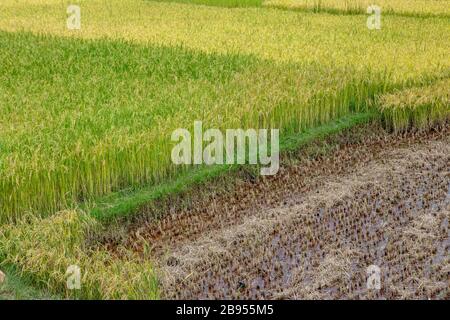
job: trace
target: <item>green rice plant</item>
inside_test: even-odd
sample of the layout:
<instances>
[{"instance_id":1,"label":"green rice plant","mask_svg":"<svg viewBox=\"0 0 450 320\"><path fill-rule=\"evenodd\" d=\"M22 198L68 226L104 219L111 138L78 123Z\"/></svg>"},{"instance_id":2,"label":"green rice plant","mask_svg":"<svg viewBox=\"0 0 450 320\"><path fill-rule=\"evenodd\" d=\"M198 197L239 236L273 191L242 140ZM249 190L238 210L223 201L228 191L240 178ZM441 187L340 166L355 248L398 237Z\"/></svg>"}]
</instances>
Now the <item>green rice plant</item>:
<instances>
[{"instance_id":1,"label":"green rice plant","mask_svg":"<svg viewBox=\"0 0 450 320\"><path fill-rule=\"evenodd\" d=\"M377 103L387 126L396 132L403 132L409 130L425 130L437 125L441 125L450 119L450 79L444 79L428 86L399 90L393 93L382 95L377 101Z\"/></svg>"},{"instance_id":2,"label":"green rice plant","mask_svg":"<svg viewBox=\"0 0 450 320\"><path fill-rule=\"evenodd\" d=\"M379 0L375 1L371 0L266 0L263 5L266 7L272 7L286 9L295 9L314 12L318 13L323 12L349 14L366 14L368 7L372 5L380 6L383 14L395 14L411 16L435 16L450 17L450 0L398 0L394 1L390 0Z\"/></svg>"},{"instance_id":3,"label":"green rice plant","mask_svg":"<svg viewBox=\"0 0 450 320\"><path fill-rule=\"evenodd\" d=\"M1 270L7 275L3 283L0 284L0 300L41 300L43 299L48 300L52 300L60 298L55 295L48 293L45 289L37 288L33 285L33 280L29 277L23 277L14 266L2 264Z\"/></svg>"},{"instance_id":4,"label":"green rice plant","mask_svg":"<svg viewBox=\"0 0 450 320\"><path fill-rule=\"evenodd\" d=\"M114 256L109 252L100 248L90 249L84 241L89 232L94 232L99 226L97 222L82 212L72 211L64 211L46 219L42 219L31 216L21 219L14 225L3 225L0 231L0 266L11 264L15 265L18 273L30 277L35 280L35 284L61 296L67 298L96 299L157 299L159 295L157 279L152 265L147 258L138 257L127 251L119 258ZM68 276L66 272L71 264L80 267L81 275L80 289L71 289L67 285Z\"/></svg>"},{"instance_id":5,"label":"green rice plant","mask_svg":"<svg viewBox=\"0 0 450 320\"><path fill-rule=\"evenodd\" d=\"M382 33L367 31L364 20L357 16L341 17L252 8L225 10L219 8L139 1L80 1L83 8L83 29L79 32L65 30L65 2L48 0L26 2L5 0L5 13L0 22L0 28L10 32L0 32L0 222L11 221L27 213L44 216L91 201L115 191L157 184L190 169L172 166L170 133L177 128L191 128L194 120L202 120L206 127L227 128L281 128L284 135L308 129L355 111L366 111L375 95L449 76L447 20L442 18L418 20L392 16L386 19ZM18 30L29 30L40 35L23 32ZM334 32L323 32L332 28Z\"/></svg>"}]
</instances>

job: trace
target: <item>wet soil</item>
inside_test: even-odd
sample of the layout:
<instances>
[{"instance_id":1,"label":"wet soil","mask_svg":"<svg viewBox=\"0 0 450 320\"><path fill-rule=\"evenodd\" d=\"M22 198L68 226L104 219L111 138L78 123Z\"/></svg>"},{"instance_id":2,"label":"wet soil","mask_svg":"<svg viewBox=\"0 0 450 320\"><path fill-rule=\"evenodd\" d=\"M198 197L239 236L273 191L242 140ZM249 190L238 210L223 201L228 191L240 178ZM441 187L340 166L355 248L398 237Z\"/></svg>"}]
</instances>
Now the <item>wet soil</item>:
<instances>
[{"instance_id":1,"label":"wet soil","mask_svg":"<svg viewBox=\"0 0 450 320\"><path fill-rule=\"evenodd\" d=\"M369 127L348 132L285 159L282 169L275 177L252 179L240 179L234 189L222 192L206 192L193 196L187 206L180 206L176 203L168 204L164 215L159 220L144 212L126 227L125 237L119 241L106 241L107 247L116 254L121 250L146 251L158 264L165 298L190 299L233 298L300 299L319 299L450 298L450 137L448 128L435 132L394 136Z\"/></svg>"}]
</instances>

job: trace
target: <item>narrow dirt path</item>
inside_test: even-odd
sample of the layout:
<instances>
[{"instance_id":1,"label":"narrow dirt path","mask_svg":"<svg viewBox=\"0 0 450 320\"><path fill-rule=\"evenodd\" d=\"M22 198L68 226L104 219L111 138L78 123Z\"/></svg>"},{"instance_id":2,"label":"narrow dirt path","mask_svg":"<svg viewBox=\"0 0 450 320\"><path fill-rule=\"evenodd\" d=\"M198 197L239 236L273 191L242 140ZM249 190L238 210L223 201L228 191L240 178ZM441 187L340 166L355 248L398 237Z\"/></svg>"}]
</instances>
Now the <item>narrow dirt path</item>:
<instances>
[{"instance_id":1,"label":"narrow dirt path","mask_svg":"<svg viewBox=\"0 0 450 320\"><path fill-rule=\"evenodd\" d=\"M189 299L202 298L326 298L330 299L357 298L450 298L450 232L448 227L450 216L450 137L447 130L443 132L399 138L382 134L369 137L362 143L353 143L348 135L329 156L284 167L283 171L275 177L255 181L244 181L233 193L217 194L187 209L176 210L159 221L141 222L130 228L126 246L137 251L142 250L142 238L152 246L152 254L159 263L165 297ZM367 290L368 267L372 265L380 271L381 290Z\"/></svg>"}]
</instances>

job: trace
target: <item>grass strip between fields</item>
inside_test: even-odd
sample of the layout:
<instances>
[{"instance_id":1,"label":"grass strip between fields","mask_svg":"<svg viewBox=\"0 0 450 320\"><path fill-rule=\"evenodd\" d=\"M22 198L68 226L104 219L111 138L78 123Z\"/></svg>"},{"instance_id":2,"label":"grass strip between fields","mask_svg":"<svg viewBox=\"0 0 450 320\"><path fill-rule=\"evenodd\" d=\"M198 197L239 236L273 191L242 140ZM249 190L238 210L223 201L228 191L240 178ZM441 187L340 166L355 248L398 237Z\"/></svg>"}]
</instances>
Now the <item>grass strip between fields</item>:
<instances>
[{"instance_id":1,"label":"grass strip between fields","mask_svg":"<svg viewBox=\"0 0 450 320\"><path fill-rule=\"evenodd\" d=\"M393 15L407 17L425 18L442 17L450 17L450 1L444 0L437 0L431 3L425 0L417 0L415 1L401 0L394 1L384 0L373 1L365 0L272 0L146 0L153 2L160 2L165 3L170 2L194 5L199 5L229 8L237 8L260 7L267 9L274 9L292 11L318 13L324 13L338 15L367 15L367 8L373 5L380 7L383 15Z\"/></svg>"},{"instance_id":2,"label":"grass strip between fields","mask_svg":"<svg viewBox=\"0 0 450 320\"><path fill-rule=\"evenodd\" d=\"M172 2L188 4L199 5L213 6L229 8L233 8L256 7L261 7L264 1L265 0L149 0L147 1L162 2Z\"/></svg>"},{"instance_id":3,"label":"grass strip between fields","mask_svg":"<svg viewBox=\"0 0 450 320\"><path fill-rule=\"evenodd\" d=\"M365 10L356 9L352 10L341 9L329 7L323 7L319 9L306 7L291 7L283 5L278 4L274 3L274 4L263 6L263 8L284 11L303 12L307 13L322 14L327 14L341 16L345 15L350 16L368 16ZM440 18L450 18L450 13L440 12L435 13L431 12L410 12L406 11L402 12L397 12L393 10L388 10L383 12L383 16L395 16L409 18L425 19Z\"/></svg>"},{"instance_id":4,"label":"grass strip between fields","mask_svg":"<svg viewBox=\"0 0 450 320\"><path fill-rule=\"evenodd\" d=\"M111 194L106 197L100 198L96 201L92 208L88 210L93 217L100 220L108 220L131 214L139 210L139 207L149 202L189 190L194 185L198 185L206 182L225 174L229 174L242 167L238 165L217 165L213 166L201 166L192 170L182 173L176 178L155 186L148 187L129 192L123 191ZM298 149L314 140L323 138L327 136L363 123L365 123L377 116L375 112L350 114L328 124L307 130L301 133L282 137L280 143L280 152L289 152Z\"/></svg>"}]
</instances>

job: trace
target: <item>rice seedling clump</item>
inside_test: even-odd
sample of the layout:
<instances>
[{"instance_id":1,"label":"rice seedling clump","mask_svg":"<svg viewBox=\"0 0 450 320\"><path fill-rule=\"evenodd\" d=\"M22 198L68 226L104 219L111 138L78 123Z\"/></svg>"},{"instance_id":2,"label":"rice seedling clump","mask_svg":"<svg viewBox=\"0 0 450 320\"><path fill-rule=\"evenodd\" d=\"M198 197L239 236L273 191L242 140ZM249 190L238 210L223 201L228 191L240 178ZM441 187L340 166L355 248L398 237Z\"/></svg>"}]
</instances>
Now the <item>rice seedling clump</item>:
<instances>
[{"instance_id":1,"label":"rice seedling clump","mask_svg":"<svg viewBox=\"0 0 450 320\"><path fill-rule=\"evenodd\" d=\"M415 130L426 130L435 126L444 123L450 119L450 79L445 79L431 85L423 87L407 89L381 96L378 102L381 111L385 119L387 126L398 132L406 131L410 129Z\"/></svg>"}]
</instances>

